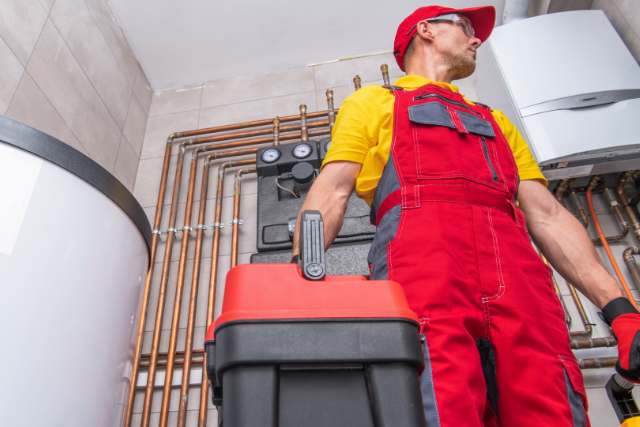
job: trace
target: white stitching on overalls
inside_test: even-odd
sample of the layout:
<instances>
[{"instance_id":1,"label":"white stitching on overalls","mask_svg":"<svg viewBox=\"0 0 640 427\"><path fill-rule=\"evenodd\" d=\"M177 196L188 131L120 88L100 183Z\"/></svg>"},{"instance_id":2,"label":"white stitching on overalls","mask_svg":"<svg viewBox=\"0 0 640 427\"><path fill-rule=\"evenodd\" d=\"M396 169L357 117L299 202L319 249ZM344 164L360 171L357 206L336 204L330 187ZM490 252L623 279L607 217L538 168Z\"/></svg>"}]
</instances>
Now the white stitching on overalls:
<instances>
[{"instance_id":1,"label":"white stitching on overalls","mask_svg":"<svg viewBox=\"0 0 640 427\"><path fill-rule=\"evenodd\" d=\"M499 247L496 234L493 225L491 214L491 209L488 209L488 217L494 245L494 253L496 257L496 264L498 268L498 276L500 287L498 293L492 297L484 297L483 299L487 301L494 301L500 298L504 295L505 289L505 285L502 272L500 256L499 251Z\"/></svg>"}]
</instances>

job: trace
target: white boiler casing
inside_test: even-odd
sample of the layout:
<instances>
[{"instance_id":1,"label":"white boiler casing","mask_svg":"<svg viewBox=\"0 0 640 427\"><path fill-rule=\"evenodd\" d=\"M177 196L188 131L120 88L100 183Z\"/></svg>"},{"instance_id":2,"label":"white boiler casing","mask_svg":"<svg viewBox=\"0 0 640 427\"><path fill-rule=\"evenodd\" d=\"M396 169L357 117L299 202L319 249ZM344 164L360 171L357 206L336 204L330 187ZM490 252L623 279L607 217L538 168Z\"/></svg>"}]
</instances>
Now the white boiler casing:
<instances>
[{"instance_id":1,"label":"white boiler casing","mask_svg":"<svg viewBox=\"0 0 640 427\"><path fill-rule=\"evenodd\" d=\"M640 137L632 125L640 116L640 68L604 13L597 10L558 13L538 16L495 28L488 42L490 60L478 74L478 93L480 100L497 109L505 109L528 141L531 150L542 167L560 162L601 163L624 158L640 157Z\"/></svg>"},{"instance_id":2,"label":"white boiler casing","mask_svg":"<svg viewBox=\"0 0 640 427\"><path fill-rule=\"evenodd\" d=\"M51 137L0 115L0 335L2 350L0 354L0 412L3 426L120 426L130 384L131 361L139 313L139 305L148 267L150 227L142 209L128 191L110 174L85 156Z\"/></svg>"}]
</instances>

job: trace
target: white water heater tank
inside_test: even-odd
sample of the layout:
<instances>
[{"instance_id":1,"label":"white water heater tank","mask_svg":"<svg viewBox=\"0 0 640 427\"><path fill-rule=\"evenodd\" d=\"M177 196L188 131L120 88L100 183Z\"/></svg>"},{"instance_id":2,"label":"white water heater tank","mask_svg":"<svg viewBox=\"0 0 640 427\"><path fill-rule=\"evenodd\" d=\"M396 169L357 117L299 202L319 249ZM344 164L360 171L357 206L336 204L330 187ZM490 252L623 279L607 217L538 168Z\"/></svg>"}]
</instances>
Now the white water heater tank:
<instances>
[{"instance_id":1,"label":"white water heater tank","mask_svg":"<svg viewBox=\"0 0 640 427\"><path fill-rule=\"evenodd\" d=\"M558 13L538 16L495 28L482 52L491 57L487 63L479 66L477 92L481 101L495 108L511 111L511 119L525 136L536 159L545 172L558 166L580 166L581 174L609 172L631 169L629 161L637 166L640 158L640 137L634 125L640 117L640 67L602 11L591 10ZM605 163L626 161L621 165L596 166Z\"/></svg>"},{"instance_id":2,"label":"white water heater tank","mask_svg":"<svg viewBox=\"0 0 640 427\"><path fill-rule=\"evenodd\" d=\"M151 239L151 229L144 211L126 188L108 172L83 154L52 137L0 115L0 333L2 350L0 356L0 426L21 426L110 427L120 426L129 389L133 352L139 319L141 293L145 283Z\"/></svg>"}]
</instances>

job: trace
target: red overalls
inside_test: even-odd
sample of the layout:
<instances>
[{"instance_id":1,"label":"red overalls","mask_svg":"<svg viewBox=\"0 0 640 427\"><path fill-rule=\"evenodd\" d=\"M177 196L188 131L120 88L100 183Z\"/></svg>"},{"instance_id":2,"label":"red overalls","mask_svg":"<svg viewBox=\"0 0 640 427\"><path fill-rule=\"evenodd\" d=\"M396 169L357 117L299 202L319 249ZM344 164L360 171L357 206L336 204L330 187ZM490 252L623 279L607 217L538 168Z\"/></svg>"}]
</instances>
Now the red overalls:
<instances>
[{"instance_id":1,"label":"red overalls","mask_svg":"<svg viewBox=\"0 0 640 427\"><path fill-rule=\"evenodd\" d=\"M410 305L422 320L426 369L420 380L427 427L493 426L536 427L588 426L587 403L582 375L569 344L570 338L561 303L554 290L550 269L543 264L531 244L523 214L514 204L519 182L518 171L510 146L487 107L468 104L460 94L429 84L411 92L395 87L394 129L390 156L376 191L372 208L372 220L378 228L369 256L372 279L392 279L403 286Z\"/></svg>"}]
</instances>

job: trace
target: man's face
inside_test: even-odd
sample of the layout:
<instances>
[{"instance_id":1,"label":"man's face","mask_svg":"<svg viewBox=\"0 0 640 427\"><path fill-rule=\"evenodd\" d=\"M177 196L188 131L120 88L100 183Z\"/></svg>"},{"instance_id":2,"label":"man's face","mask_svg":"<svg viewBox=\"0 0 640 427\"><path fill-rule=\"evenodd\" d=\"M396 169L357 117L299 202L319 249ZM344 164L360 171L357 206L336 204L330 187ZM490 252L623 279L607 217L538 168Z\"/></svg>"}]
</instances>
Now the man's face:
<instances>
[{"instance_id":1,"label":"man's face","mask_svg":"<svg viewBox=\"0 0 640 427\"><path fill-rule=\"evenodd\" d=\"M480 46L481 40L472 35L470 23L466 18L456 21L438 21L428 22L433 25L434 39L434 45L445 59L445 63L453 74L453 80L461 79L469 76L474 72L476 64L476 49Z\"/></svg>"}]
</instances>

